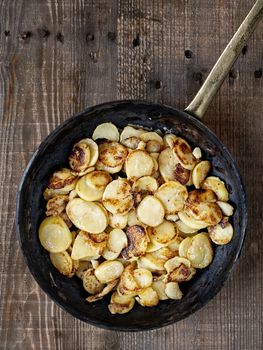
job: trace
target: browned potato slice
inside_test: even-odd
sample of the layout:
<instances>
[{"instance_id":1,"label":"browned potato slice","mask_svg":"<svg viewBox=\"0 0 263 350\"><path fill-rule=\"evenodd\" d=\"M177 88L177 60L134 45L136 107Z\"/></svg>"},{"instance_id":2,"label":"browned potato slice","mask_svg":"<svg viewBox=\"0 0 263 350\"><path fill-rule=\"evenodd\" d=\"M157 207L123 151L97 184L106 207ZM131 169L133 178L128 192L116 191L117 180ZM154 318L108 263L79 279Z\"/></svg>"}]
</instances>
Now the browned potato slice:
<instances>
[{"instance_id":1,"label":"browned potato slice","mask_svg":"<svg viewBox=\"0 0 263 350\"><path fill-rule=\"evenodd\" d=\"M133 307L135 303L135 299L132 297L121 295L120 295L116 292L114 292L111 297L111 302L108 306L109 310L112 314L124 314L130 311Z\"/></svg>"},{"instance_id":2,"label":"browned potato slice","mask_svg":"<svg viewBox=\"0 0 263 350\"><path fill-rule=\"evenodd\" d=\"M46 207L47 208L46 212L46 216L58 216L64 211L69 200L69 197L66 195L58 195L49 200Z\"/></svg>"},{"instance_id":3,"label":"browned potato slice","mask_svg":"<svg viewBox=\"0 0 263 350\"><path fill-rule=\"evenodd\" d=\"M53 175L49 178L48 185L48 189L54 190L56 194L66 194L68 193L75 188L77 180L76 176L72 175L70 170L66 168L61 168L53 173Z\"/></svg>"},{"instance_id":4,"label":"browned potato slice","mask_svg":"<svg viewBox=\"0 0 263 350\"><path fill-rule=\"evenodd\" d=\"M118 178L120 179L115 180L108 184L104 191L103 198L103 204L107 210L113 214L120 214L125 215L132 209L133 205L133 201L131 187L129 183L126 179L122 179Z\"/></svg>"},{"instance_id":5,"label":"browned potato slice","mask_svg":"<svg viewBox=\"0 0 263 350\"><path fill-rule=\"evenodd\" d=\"M90 148L88 144L83 140L81 140L73 146L69 156L69 164L71 169L78 172L83 171L84 171L89 167L90 161Z\"/></svg>"},{"instance_id":6,"label":"browned potato slice","mask_svg":"<svg viewBox=\"0 0 263 350\"><path fill-rule=\"evenodd\" d=\"M105 141L99 145L99 159L105 166L110 167L116 167L122 165L123 165L128 153L127 149L124 146L117 142L111 141Z\"/></svg>"},{"instance_id":7,"label":"browned potato slice","mask_svg":"<svg viewBox=\"0 0 263 350\"><path fill-rule=\"evenodd\" d=\"M152 227L155 227L161 224L164 218L164 208L160 200L153 196L148 195L140 203L137 209L137 215L139 220L143 223Z\"/></svg>"},{"instance_id":8,"label":"browned potato slice","mask_svg":"<svg viewBox=\"0 0 263 350\"><path fill-rule=\"evenodd\" d=\"M143 255L146 251L149 240L148 236L145 229L141 226L135 225L134 226L128 227L126 231L126 233L128 240L128 246L122 252L122 254L123 258L128 259L134 257L138 257Z\"/></svg>"},{"instance_id":9,"label":"browned potato slice","mask_svg":"<svg viewBox=\"0 0 263 350\"><path fill-rule=\"evenodd\" d=\"M182 293L177 282L170 282L166 284L165 290L165 294L171 299L178 300L182 299L183 294Z\"/></svg>"},{"instance_id":10,"label":"browned potato slice","mask_svg":"<svg viewBox=\"0 0 263 350\"><path fill-rule=\"evenodd\" d=\"M228 222L224 222L224 219L222 222L215 226L212 226L208 228L209 236L214 243L218 245L224 245L228 243L232 240L233 234L233 229L232 225Z\"/></svg>"},{"instance_id":11,"label":"browned potato slice","mask_svg":"<svg viewBox=\"0 0 263 350\"><path fill-rule=\"evenodd\" d=\"M192 179L194 186L198 189L200 188L202 183L207 176L211 168L211 164L209 161L205 160L198 163L194 168L192 174Z\"/></svg>"},{"instance_id":12,"label":"browned potato slice","mask_svg":"<svg viewBox=\"0 0 263 350\"><path fill-rule=\"evenodd\" d=\"M114 167L111 167L104 165L99 159L96 164L96 169L99 170L107 172L111 174L114 174L120 172L122 168L122 164L118 166Z\"/></svg>"},{"instance_id":13,"label":"browned potato slice","mask_svg":"<svg viewBox=\"0 0 263 350\"><path fill-rule=\"evenodd\" d=\"M173 149L175 141L177 137L176 135L172 134L166 134L163 139L164 143L165 146L170 148Z\"/></svg>"},{"instance_id":14,"label":"browned potato slice","mask_svg":"<svg viewBox=\"0 0 263 350\"><path fill-rule=\"evenodd\" d=\"M155 242L149 242L147 246L146 252L149 253L153 252L163 247L165 245Z\"/></svg>"},{"instance_id":15,"label":"browned potato slice","mask_svg":"<svg viewBox=\"0 0 263 350\"><path fill-rule=\"evenodd\" d=\"M123 295L132 297L138 294L138 293L141 289L137 283L134 277L135 264L133 263L129 263L129 264L125 266L124 270L120 278L120 281L117 288L117 291L119 295Z\"/></svg>"},{"instance_id":16,"label":"browned potato slice","mask_svg":"<svg viewBox=\"0 0 263 350\"><path fill-rule=\"evenodd\" d=\"M41 244L45 249L51 253L59 253L64 251L68 249L72 241L72 236L70 231L68 227L62 218L57 216L49 216L44 219L41 223L39 229L39 239Z\"/></svg>"},{"instance_id":17,"label":"browned potato slice","mask_svg":"<svg viewBox=\"0 0 263 350\"><path fill-rule=\"evenodd\" d=\"M120 138L120 142L123 143L123 141L129 138L133 137L140 138L141 135L145 133L145 130L141 129L137 129L133 127L129 126L126 126L121 133Z\"/></svg>"},{"instance_id":18,"label":"browned potato slice","mask_svg":"<svg viewBox=\"0 0 263 350\"><path fill-rule=\"evenodd\" d=\"M105 261L98 266L95 270L95 275L100 282L103 283L109 283L117 279L121 276L122 273L124 268L121 262L114 260L116 261Z\"/></svg>"},{"instance_id":19,"label":"browned potato slice","mask_svg":"<svg viewBox=\"0 0 263 350\"><path fill-rule=\"evenodd\" d=\"M155 272L164 271L164 260L153 256L153 253L146 253L146 254L138 259L138 268L143 268L147 269L152 272Z\"/></svg>"},{"instance_id":20,"label":"browned potato slice","mask_svg":"<svg viewBox=\"0 0 263 350\"><path fill-rule=\"evenodd\" d=\"M170 148L167 148L161 152L158 159L159 169L160 172L162 176L165 181L178 181L182 184L186 184L189 180L190 176L190 170L186 169L180 164L178 159Z\"/></svg>"},{"instance_id":21,"label":"browned potato slice","mask_svg":"<svg viewBox=\"0 0 263 350\"><path fill-rule=\"evenodd\" d=\"M135 181L133 187L133 191L142 193L142 195L147 194L153 194L158 188L158 183L156 179L154 177L150 176L143 176Z\"/></svg>"},{"instance_id":22,"label":"browned potato slice","mask_svg":"<svg viewBox=\"0 0 263 350\"><path fill-rule=\"evenodd\" d=\"M112 181L110 174L104 171L94 171L85 176L87 184L92 188L96 190L104 190L107 185Z\"/></svg>"},{"instance_id":23,"label":"browned potato slice","mask_svg":"<svg viewBox=\"0 0 263 350\"><path fill-rule=\"evenodd\" d=\"M234 211L234 210L233 206L228 203L220 201L217 201L217 204L220 208L222 212L225 216L232 216Z\"/></svg>"},{"instance_id":24,"label":"browned potato slice","mask_svg":"<svg viewBox=\"0 0 263 350\"><path fill-rule=\"evenodd\" d=\"M91 262L89 261L79 261L79 265L76 271L76 275L81 279L82 279L85 271L87 271L87 270L92 268Z\"/></svg>"},{"instance_id":25,"label":"browned potato slice","mask_svg":"<svg viewBox=\"0 0 263 350\"><path fill-rule=\"evenodd\" d=\"M188 259L181 257L177 257L177 256L165 262L164 266L168 273L165 278L165 282L181 282L188 281L193 277L196 272L196 271L191 265L190 261Z\"/></svg>"},{"instance_id":26,"label":"browned potato slice","mask_svg":"<svg viewBox=\"0 0 263 350\"><path fill-rule=\"evenodd\" d=\"M229 199L229 195L227 190L223 181L218 178L219 177L210 176L209 178L208 176L202 184L202 189L209 189L216 193L217 197L219 201L227 202Z\"/></svg>"},{"instance_id":27,"label":"browned potato slice","mask_svg":"<svg viewBox=\"0 0 263 350\"><path fill-rule=\"evenodd\" d=\"M183 167L189 170L192 170L194 167L196 163L196 159L192 153L192 150L190 146L187 142L187 141L179 137L177 137L174 143L173 151L176 156L177 156L179 161Z\"/></svg>"},{"instance_id":28,"label":"browned potato slice","mask_svg":"<svg viewBox=\"0 0 263 350\"><path fill-rule=\"evenodd\" d=\"M133 136L131 137L130 137L121 141L121 144L130 149L133 150L137 149L139 145L141 140L140 139L140 138Z\"/></svg>"},{"instance_id":29,"label":"browned potato slice","mask_svg":"<svg viewBox=\"0 0 263 350\"><path fill-rule=\"evenodd\" d=\"M126 173L128 178L139 178L143 176L151 175L153 173L154 167L154 163L153 159L146 151L142 150L135 150L131 152L130 152L126 160Z\"/></svg>"},{"instance_id":30,"label":"browned potato slice","mask_svg":"<svg viewBox=\"0 0 263 350\"><path fill-rule=\"evenodd\" d=\"M134 270L134 278L137 283L138 284L140 288L146 288L151 286L153 279L152 273L148 270L143 268L139 268Z\"/></svg>"},{"instance_id":31,"label":"browned potato slice","mask_svg":"<svg viewBox=\"0 0 263 350\"><path fill-rule=\"evenodd\" d=\"M87 180L87 179L90 174L88 174L86 175L81 177L78 181L76 187L76 191L79 197L86 201L96 201L102 199L104 189L96 189L90 186L88 181Z\"/></svg>"},{"instance_id":32,"label":"browned potato slice","mask_svg":"<svg viewBox=\"0 0 263 350\"><path fill-rule=\"evenodd\" d=\"M195 233L199 230L198 229L190 227L191 226L186 225L183 221L179 220L175 223L175 224L180 232L181 233L185 235L191 234L190 235Z\"/></svg>"},{"instance_id":33,"label":"browned potato slice","mask_svg":"<svg viewBox=\"0 0 263 350\"><path fill-rule=\"evenodd\" d=\"M166 215L172 214L176 214L177 213L183 209L185 200L186 200L188 195L187 188L178 182L176 181L170 181L160 186L160 187L155 194L155 195L162 203L165 210Z\"/></svg>"},{"instance_id":34,"label":"browned potato slice","mask_svg":"<svg viewBox=\"0 0 263 350\"><path fill-rule=\"evenodd\" d=\"M94 295L99 293L103 290L104 286L102 283L100 283L94 274L94 269L89 269L83 273L83 286L86 291L90 294Z\"/></svg>"},{"instance_id":35,"label":"browned potato slice","mask_svg":"<svg viewBox=\"0 0 263 350\"><path fill-rule=\"evenodd\" d=\"M94 140L100 139L104 139L114 141L119 141L119 132L116 126L112 123L108 122L109 123L103 123L97 126L93 133L92 138Z\"/></svg>"},{"instance_id":36,"label":"browned potato slice","mask_svg":"<svg viewBox=\"0 0 263 350\"><path fill-rule=\"evenodd\" d=\"M93 235L89 233L81 230L75 239L72 250L71 257L72 259L76 260L85 258L85 260L90 260L94 257L99 257L102 253L106 246L107 240L107 234L95 235ZM102 236L100 237L102 238L98 240L95 238L100 238L95 236Z\"/></svg>"},{"instance_id":37,"label":"browned potato slice","mask_svg":"<svg viewBox=\"0 0 263 350\"><path fill-rule=\"evenodd\" d=\"M173 223L172 223L168 221L164 220L161 224L151 230L151 233L150 238L152 242L157 243L164 245L168 244L175 236L177 233L177 231Z\"/></svg>"},{"instance_id":38,"label":"browned potato slice","mask_svg":"<svg viewBox=\"0 0 263 350\"><path fill-rule=\"evenodd\" d=\"M175 256L174 252L167 247L161 247L161 248L151 253L151 254L154 258L163 260L163 262L164 262L174 257Z\"/></svg>"},{"instance_id":39,"label":"browned potato slice","mask_svg":"<svg viewBox=\"0 0 263 350\"><path fill-rule=\"evenodd\" d=\"M122 229L126 227L128 222L128 216L129 214L124 215L118 214L113 214L109 212L108 216L109 218L109 225L113 228L117 228Z\"/></svg>"},{"instance_id":40,"label":"browned potato slice","mask_svg":"<svg viewBox=\"0 0 263 350\"><path fill-rule=\"evenodd\" d=\"M73 268L73 262L70 256L67 251L63 251L65 252L55 253L50 253L50 259L55 268L62 274L68 277L71 277L71 275Z\"/></svg>"},{"instance_id":41,"label":"browned potato slice","mask_svg":"<svg viewBox=\"0 0 263 350\"><path fill-rule=\"evenodd\" d=\"M196 268L200 268L201 269L206 267L212 262L213 256L213 250L211 245L210 240L205 233L200 233L191 238L191 244L187 251L187 257L190 261L192 266Z\"/></svg>"},{"instance_id":42,"label":"browned potato slice","mask_svg":"<svg viewBox=\"0 0 263 350\"><path fill-rule=\"evenodd\" d=\"M187 214L183 211L177 212L180 219L185 225L194 229L199 230L207 227L209 224L201 220L197 220L193 218Z\"/></svg>"},{"instance_id":43,"label":"browned potato slice","mask_svg":"<svg viewBox=\"0 0 263 350\"><path fill-rule=\"evenodd\" d=\"M118 283L118 279L115 280L110 282L104 287L102 291L97 294L93 295L90 296L86 298L86 301L90 302L94 302L99 300L101 299L108 294L115 288Z\"/></svg>"},{"instance_id":44,"label":"browned potato slice","mask_svg":"<svg viewBox=\"0 0 263 350\"><path fill-rule=\"evenodd\" d=\"M104 231L107 226L108 222L107 216L105 212L98 204L91 202L87 202L80 198L75 198L69 202L66 208L67 215L76 227L82 230L93 233L100 233Z\"/></svg>"},{"instance_id":45,"label":"browned potato slice","mask_svg":"<svg viewBox=\"0 0 263 350\"><path fill-rule=\"evenodd\" d=\"M153 288L149 287L144 289L140 292L139 291L138 297L135 297L136 301L142 306L147 307L151 307L156 306L159 302L158 294L157 293Z\"/></svg>"}]
</instances>

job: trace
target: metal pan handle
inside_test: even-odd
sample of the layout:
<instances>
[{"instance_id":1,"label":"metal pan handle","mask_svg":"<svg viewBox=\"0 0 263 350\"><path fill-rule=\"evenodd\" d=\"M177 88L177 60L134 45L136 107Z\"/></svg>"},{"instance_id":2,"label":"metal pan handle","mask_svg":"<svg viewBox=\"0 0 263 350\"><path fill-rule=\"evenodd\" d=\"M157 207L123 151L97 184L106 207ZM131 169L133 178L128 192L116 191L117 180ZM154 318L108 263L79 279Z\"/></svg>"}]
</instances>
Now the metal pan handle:
<instances>
[{"instance_id":1,"label":"metal pan handle","mask_svg":"<svg viewBox=\"0 0 263 350\"><path fill-rule=\"evenodd\" d=\"M246 17L221 55L200 89L195 97L190 104L186 107L185 111L190 114L200 119L202 118L214 96L216 94L240 53L246 42L255 29L263 14L263 0L257 0L256 2Z\"/></svg>"}]
</instances>

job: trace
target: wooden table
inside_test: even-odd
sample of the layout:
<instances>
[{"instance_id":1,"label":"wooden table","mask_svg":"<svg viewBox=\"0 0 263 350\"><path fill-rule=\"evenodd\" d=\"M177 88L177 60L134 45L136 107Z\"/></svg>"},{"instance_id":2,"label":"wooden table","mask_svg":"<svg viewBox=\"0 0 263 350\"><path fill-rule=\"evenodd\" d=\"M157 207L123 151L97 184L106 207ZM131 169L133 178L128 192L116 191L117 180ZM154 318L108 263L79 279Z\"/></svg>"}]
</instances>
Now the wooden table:
<instances>
[{"instance_id":1,"label":"wooden table","mask_svg":"<svg viewBox=\"0 0 263 350\"><path fill-rule=\"evenodd\" d=\"M0 75L0 225L1 229L0 242L0 318L1 322L0 349L145 349L149 350L172 349L214 349L261 350L263 346L262 332L263 312L263 253L262 224L263 120L262 116L263 104L263 21L259 26L226 80L205 116L205 123L218 135L231 151L238 163L246 185L249 207L249 222L246 241L242 256L222 291L205 307L187 319L163 329L135 334L112 332L87 325L71 317L54 304L40 289L31 276L24 262L15 234L15 203L17 186L23 171L33 152L48 133L64 120L88 106L106 101L120 99L145 99L183 108L195 94L233 33L253 4L254 0L188 0L117 0L1 0L0 5L1 70Z\"/></svg>"}]
</instances>

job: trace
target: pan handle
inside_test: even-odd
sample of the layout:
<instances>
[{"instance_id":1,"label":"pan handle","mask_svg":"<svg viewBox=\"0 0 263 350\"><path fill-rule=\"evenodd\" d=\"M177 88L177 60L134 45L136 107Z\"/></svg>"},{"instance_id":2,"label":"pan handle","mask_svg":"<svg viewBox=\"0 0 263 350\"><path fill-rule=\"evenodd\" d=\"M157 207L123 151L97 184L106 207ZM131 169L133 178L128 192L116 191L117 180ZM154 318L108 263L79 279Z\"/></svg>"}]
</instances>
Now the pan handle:
<instances>
[{"instance_id":1,"label":"pan handle","mask_svg":"<svg viewBox=\"0 0 263 350\"><path fill-rule=\"evenodd\" d=\"M263 14L263 0L257 0L256 2L240 26L212 69L202 86L190 104L186 107L185 111L190 114L200 119L202 118L215 94L216 94L240 53L246 42L255 29Z\"/></svg>"}]
</instances>

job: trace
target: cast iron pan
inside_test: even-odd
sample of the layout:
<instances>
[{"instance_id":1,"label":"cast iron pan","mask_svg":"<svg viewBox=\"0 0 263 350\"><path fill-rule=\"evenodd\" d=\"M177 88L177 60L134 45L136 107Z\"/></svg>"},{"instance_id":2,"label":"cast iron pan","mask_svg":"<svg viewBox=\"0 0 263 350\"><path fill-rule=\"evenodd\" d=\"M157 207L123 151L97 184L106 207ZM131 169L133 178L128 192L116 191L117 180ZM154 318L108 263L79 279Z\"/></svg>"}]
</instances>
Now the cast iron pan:
<instances>
[{"instance_id":1,"label":"cast iron pan","mask_svg":"<svg viewBox=\"0 0 263 350\"><path fill-rule=\"evenodd\" d=\"M19 187L17 199L17 229L21 247L30 271L41 288L60 306L72 315L81 320L97 326L115 330L130 331L147 330L164 326L183 319L199 309L215 296L222 287L241 251L245 235L245 230L247 222L247 213L244 187L235 163L225 146L220 141L203 123L190 114L201 117L205 111L210 101L222 82L263 12L263 0L256 3L222 55L194 100L183 113L171 107L142 101L119 101L106 103L92 107L67 120L52 132L42 143L34 154L25 171ZM184 296L182 300L178 301L169 300L160 302L158 306L151 308L144 308L137 304L129 314L119 315L111 315L107 308L109 297L94 303L90 304L85 301L86 293L77 277L70 279L61 275L50 263L49 255L42 247L38 239L38 228L45 215L45 205L42 193L47 185L47 180L53 171L62 165L66 165L69 152L75 142L85 137L91 137L93 131L97 125L110 121L117 126L122 128L128 124L136 125L155 130L157 129L164 133L172 132L183 137L193 146L200 146L205 158L211 160L213 167L213 175L218 176L227 184L230 194L230 200L236 209L232 221L234 228L234 236L230 244L215 247L215 255L212 264L204 270L200 270L193 280L181 285Z\"/></svg>"}]
</instances>

